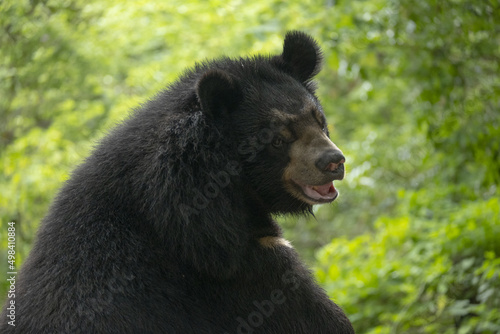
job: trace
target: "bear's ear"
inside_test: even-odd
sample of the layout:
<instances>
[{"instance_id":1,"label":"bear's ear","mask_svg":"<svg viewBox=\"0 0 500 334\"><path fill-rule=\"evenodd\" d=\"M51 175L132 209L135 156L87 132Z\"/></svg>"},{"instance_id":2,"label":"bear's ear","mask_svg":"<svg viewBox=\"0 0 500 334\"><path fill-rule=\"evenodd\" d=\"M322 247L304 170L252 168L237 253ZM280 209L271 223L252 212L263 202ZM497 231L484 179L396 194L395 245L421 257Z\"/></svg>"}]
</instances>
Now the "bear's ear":
<instances>
[{"instance_id":1,"label":"bear's ear","mask_svg":"<svg viewBox=\"0 0 500 334\"><path fill-rule=\"evenodd\" d=\"M238 83L230 75L223 71L219 70L209 70L201 76L196 85L196 93L203 112L207 115L215 118L223 115L229 113L237 107L242 97L241 90Z\"/></svg>"},{"instance_id":2,"label":"bear's ear","mask_svg":"<svg viewBox=\"0 0 500 334\"><path fill-rule=\"evenodd\" d=\"M291 31L286 34L284 41L283 53L273 59L276 65L286 70L300 81L306 83L320 72L322 61L322 52L315 40L305 33L298 31Z\"/></svg>"}]
</instances>

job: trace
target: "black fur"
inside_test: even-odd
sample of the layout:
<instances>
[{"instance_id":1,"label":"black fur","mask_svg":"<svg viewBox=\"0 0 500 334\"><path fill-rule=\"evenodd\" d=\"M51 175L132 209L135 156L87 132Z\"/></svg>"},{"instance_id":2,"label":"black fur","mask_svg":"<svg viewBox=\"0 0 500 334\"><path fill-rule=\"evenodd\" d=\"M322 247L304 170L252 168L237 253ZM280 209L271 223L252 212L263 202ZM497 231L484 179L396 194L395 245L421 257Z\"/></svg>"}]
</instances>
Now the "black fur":
<instances>
[{"instance_id":1,"label":"black fur","mask_svg":"<svg viewBox=\"0 0 500 334\"><path fill-rule=\"evenodd\" d=\"M281 235L280 229L270 216L274 213L297 213L310 211L310 206L290 195L281 185L281 173L289 162L286 144L273 145L273 139L279 125L271 118L273 107L292 114L301 108L301 97L309 97L318 103L310 79L318 72L321 58L319 48L309 36L297 31L286 35L283 54L279 56L236 59L223 58L198 65L186 73L173 85L136 111L132 117L116 128L102 141L87 160L77 168L61 190L40 226L36 242L20 273L16 288L16 327L8 326L5 310L1 317L0 332L5 333L237 333L354 333L349 320L314 281L310 273L301 263L294 249L286 247L264 248L257 242L260 237Z\"/></svg>"}]
</instances>

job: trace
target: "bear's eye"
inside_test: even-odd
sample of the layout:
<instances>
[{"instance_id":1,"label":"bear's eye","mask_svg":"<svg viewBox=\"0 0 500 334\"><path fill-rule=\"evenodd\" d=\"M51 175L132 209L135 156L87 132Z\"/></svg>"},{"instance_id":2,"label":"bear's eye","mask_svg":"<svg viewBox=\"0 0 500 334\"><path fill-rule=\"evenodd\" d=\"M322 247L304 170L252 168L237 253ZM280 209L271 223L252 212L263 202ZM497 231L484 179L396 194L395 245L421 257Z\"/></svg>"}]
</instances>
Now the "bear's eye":
<instances>
[{"instance_id":1,"label":"bear's eye","mask_svg":"<svg viewBox=\"0 0 500 334\"><path fill-rule=\"evenodd\" d=\"M275 148L278 148L282 146L283 144L283 139L279 136L278 136L274 138L272 144Z\"/></svg>"}]
</instances>

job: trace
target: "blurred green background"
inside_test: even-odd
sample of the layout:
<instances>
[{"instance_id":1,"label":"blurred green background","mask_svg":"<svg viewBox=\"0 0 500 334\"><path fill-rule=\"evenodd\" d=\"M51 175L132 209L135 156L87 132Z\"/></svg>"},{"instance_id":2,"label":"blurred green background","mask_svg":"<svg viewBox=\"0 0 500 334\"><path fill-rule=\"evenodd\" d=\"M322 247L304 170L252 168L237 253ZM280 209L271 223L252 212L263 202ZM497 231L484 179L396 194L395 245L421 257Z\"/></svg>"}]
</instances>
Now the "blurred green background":
<instances>
[{"instance_id":1,"label":"blurred green background","mask_svg":"<svg viewBox=\"0 0 500 334\"><path fill-rule=\"evenodd\" d=\"M499 333L500 329L500 4L499 0L310 0L264 1L220 0L179 1L58 0L50 1L3 0L0 5L0 141L1 297L6 296L7 248L7 222L16 221L18 267L27 256L37 228L58 188L102 136L139 104L177 78L184 69L201 60L221 55L236 56L280 52L285 31L294 29L303 30L316 38L324 50L325 67L318 77L320 98L329 119L332 139L347 156L347 179L336 184L342 195L334 204L315 208L315 218L279 217L287 236L313 269L319 282L349 316L358 333Z\"/></svg>"}]
</instances>

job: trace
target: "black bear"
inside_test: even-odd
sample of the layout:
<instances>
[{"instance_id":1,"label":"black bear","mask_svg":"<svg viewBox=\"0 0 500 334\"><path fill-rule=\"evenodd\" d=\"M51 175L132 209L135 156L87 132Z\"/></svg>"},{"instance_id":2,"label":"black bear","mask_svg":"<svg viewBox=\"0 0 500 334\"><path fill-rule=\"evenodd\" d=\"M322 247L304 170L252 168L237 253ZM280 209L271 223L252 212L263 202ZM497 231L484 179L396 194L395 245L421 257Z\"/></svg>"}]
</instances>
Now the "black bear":
<instances>
[{"instance_id":1,"label":"black bear","mask_svg":"<svg viewBox=\"0 0 500 334\"><path fill-rule=\"evenodd\" d=\"M4 306L0 328L1 333L174 333L178 334L227 333L355 333L348 319L315 282L270 215L310 213L312 205L334 201L338 194L332 182L344 177L344 156L329 138L325 117L315 92L314 76L319 72L322 58L320 49L312 38L302 32L288 32L280 55L233 59L225 58L204 62L187 71L173 84L139 109L126 121L110 132L63 186L42 223L32 250L20 271L16 284L15 321L9 320L10 311Z\"/></svg>"}]
</instances>

